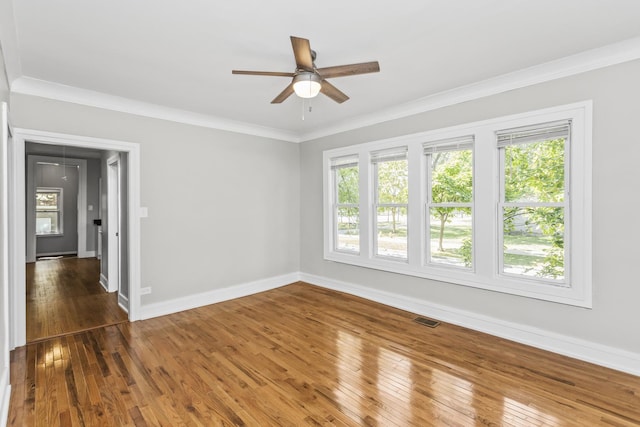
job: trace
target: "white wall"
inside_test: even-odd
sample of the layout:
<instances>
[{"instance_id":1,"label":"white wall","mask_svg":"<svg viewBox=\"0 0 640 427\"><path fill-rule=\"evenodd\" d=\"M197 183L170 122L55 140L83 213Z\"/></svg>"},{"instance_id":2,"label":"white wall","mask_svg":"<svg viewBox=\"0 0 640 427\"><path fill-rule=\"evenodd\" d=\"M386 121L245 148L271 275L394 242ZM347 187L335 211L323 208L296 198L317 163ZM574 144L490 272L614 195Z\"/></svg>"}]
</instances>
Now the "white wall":
<instances>
[{"instance_id":1,"label":"white wall","mask_svg":"<svg viewBox=\"0 0 640 427\"><path fill-rule=\"evenodd\" d=\"M299 145L285 142L186 125L29 96L12 94L12 120L15 127L85 136L98 137L139 143L141 148L141 205L148 208L149 216L141 221L141 259L142 287L152 286L152 294L142 296L142 306L299 271L299 194Z\"/></svg>"},{"instance_id":2,"label":"white wall","mask_svg":"<svg viewBox=\"0 0 640 427\"><path fill-rule=\"evenodd\" d=\"M0 248L0 425L4 425L7 417L10 392L9 377L9 349L8 292L7 237L8 230L5 225L7 220L6 214L8 208L6 187L7 171L7 148L5 140L8 125L0 119L0 231L2 236ZM4 64L4 57L0 48L0 104L9 101L8 84Z\"/></svg>"},{"instance_id":3,"label":"white wall","mask_svg":"<svg viewBox=\"0 0 640 427\"><path fill-rule=\"evenodd\" d=\"M640 181L640 134L638 130L638 100L640 96L640 60L489 97L304 143L301 152L301 270L311 275L362 286L381 294L385 292L411 300L421 301L492 318L513 325L522 325L530 330L536 329L593 344L592 349L601 346L634 353L635 372L640 372L640 334L638 330L638 305L640 301L640 288L637 277L639 230L635 217L640 208L637 185ZM407 276L330 262L323 260L322 188L322 150L387 138L580 101L592 99L594 111L593 148L593 309L586 309Z\"/></svg>"}]
</instances>

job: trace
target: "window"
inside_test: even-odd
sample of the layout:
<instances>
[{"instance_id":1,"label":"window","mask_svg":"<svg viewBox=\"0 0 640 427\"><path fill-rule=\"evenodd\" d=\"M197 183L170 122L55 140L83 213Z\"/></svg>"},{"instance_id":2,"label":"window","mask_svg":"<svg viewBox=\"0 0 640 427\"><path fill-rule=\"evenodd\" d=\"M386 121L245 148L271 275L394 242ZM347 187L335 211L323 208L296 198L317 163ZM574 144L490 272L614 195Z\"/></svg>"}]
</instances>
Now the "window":
<instances>
[{"instance_id":1,"label":"window","mask_svg":"<svg viewBox=\"0 0 640 427\"><path fill-rule=\"evenodd\" d=\"M40 236L55 235L62 235L63 230L62 215L62 195L63 193L62 188L37 187L36 192L36 235Z\"/></svg>"},{"instance_id":2,"label":"window","mask_svg":"<svg viewBox=\"0 0 640 427\"><path fill-rule=\"evenodd\" d=\"M374 207L375 217L374 223L375 233L375 256L394 258L404 260L408 258L407 252L408 230L407 224L408 212L408 174L407 151L406 146L389 150L375 152L370 155L374 171L375 185Z\"/></svg>"},{"instance_id":3,"label":"window","mask_svg":"<svg viewBox=\"0 0 640 427\"><path fill-rule=\"evenodd\" d=\"M424 143L424 151L427 161L426 208L428 223L426 227L428 245L426 263L471 268L473 263L473 163L473 136Z\"/></svg>"},{"instance_id":4,"label":"window","mask_svg":"<svg viewBox=\"0 0 640 427\"><path fill-rule=\"evenodd\" d=\"M384 140L329 150L324 153L325 192L324 212L325 236L324 257L328 260L461 285L590 308L592 299L591 242L591 102L583 102Z\"/></svg>"},{"instance_id":5,"label":"window","mask_svg":"<svg viewBox=\"0 0 640 427\"><path fill-rule=\"evenodd\" d=\"M566 283L565 249L566 235L569 231L566 214L570 203L566 180L570 139L570 122L542 124L523 128L497 131L497 145L499 149L500 167L500 194L499 217L500 243L499 248L500 270L502 274L534 277L562 284Z\"/></svg>"},{"instance_id":6,"label":"window","mask_svg":"<svg viewBox=\"0 0 640 427\"><path fill-rule=\"evenodd\" d=\"M358 156L347 156L338 158L332 159L331 164L333 186L334 204L334 249L339 251L359 253L359 236L360 232L359 209L359 179Z\"/></svg>"}]
</instances>

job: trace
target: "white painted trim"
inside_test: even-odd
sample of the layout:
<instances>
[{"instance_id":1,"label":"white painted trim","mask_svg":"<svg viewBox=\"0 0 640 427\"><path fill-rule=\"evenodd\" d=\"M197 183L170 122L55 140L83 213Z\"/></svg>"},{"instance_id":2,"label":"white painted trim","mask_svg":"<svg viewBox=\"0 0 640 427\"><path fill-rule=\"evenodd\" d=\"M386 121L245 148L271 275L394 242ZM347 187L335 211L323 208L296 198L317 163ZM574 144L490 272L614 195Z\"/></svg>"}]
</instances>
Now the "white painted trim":
<instances>
[{"instance_id":1,"label":"white painted trim","mask_svg":"<svg viewBox=\"0 0 640 427\"><path fill-rule=\"evenodd\" d=\"M129 302L128 298L119 292L118 295L118 305L127 313L129 312L128 308L129 304Z\"/></svg>"},{"instance_id":2,"label":"white painted trim","mask_svg":"<svg viewBox=\"0 0 640 427\"><path fill-rule=\"evenodd\" d=\"M586 51L563 58L431 95L406 103L378 111L372 114L363 115L328 126L302 133L281 129L267 127L158 105L42 80L20 75L19 65L9 64L11 58L5 53L8 71L15 77L11 85L11 92L36 96L148 117L216 129L292 142L303 142L340 133L469 101L610 66L639 59L640 55L640 36L602 47Z\"/></svg>"},{"instance_id":3,"label":"white painted trim","mask_svg":"<svg viewBox=\"0 0 640 427\"><path fill-rule=\"evenodd\" d=\"M635 375L640 376L640 354L529 326L503 320L418 299L316 275L301 273L300 280L318 286L343 292L414 313L482 332L581 360Z\"/></svg>"},{"instance_id":4,"label":"white painted trim","mask_svg":"<svg viewBox=\"0 0 640 427\"><path fill-rule=\"evenodd\" d=\"M3 363L0 367L0 425L6 425L11 392L10 379L10 345L9 286L9 242L7 237L9 233L9 200L8 195L9 189L8 146L7 103L3 102L0 105L0 167L1 171L0 182L0 235L5 236L1 240L0 257L0 270L1 274L0 283L0 291L2 295L1 315L2 327L0 333L2 341L0 345L1 356Z\"/></svg>"},{"instance_id":5,"label":"white painted trim","mask_svg":"<svg viewBox=\"0 0 640 427\"><path fill-rule=\"evenodd\" d=\"M109 292L109 288L108 279L103 273L100 273L99 280L100 285L103 287L106 292Z\"/></svg>"},{"instance_id":6,"label":"white painted trim","mask_svg":"<svg viewBox=\"0 0 640 427\"><path fill-rule=\"evenodd\" d=\"M212 304L242 297L284 286L299 281L300 276L298 272L231 286L206 292L142 306L140 319L148 319L187 310Z\"/></svg>"},{"instance_id":7,"label":"white painted trim","mask_svg":"<svg viewBox=\"0 0 640 427\"><path fill-rule=\"evenodd\" d=\"M588 308L592 308L592 284L591 259L592 255L591 198L591 132L592 101L584 101L443 128L323 151L323 198L324 256L326 260L505 293ZM504 129L568 119L572 119L571 166L571 216L572 226L566 240L571 250L571 258L566 267L573 268L570 286L557 286L542 279L503 275L497 270L499 254L496 204L499 200L497 186L499 176L494 132ZM443 139L474 135L474 222L486 226L473 229L474 247L484 249L475 251L474 269L464 270L424 263L426 250L424 224L428 223L424 207L426 203L426 167L422 143ZM407 146L408 150L410 194L419 196L409 198L409 230L419 230L408 234L408 260L398 260L377 256L374 251L375 233L373 229L375 214L373 202L375 179L370 160L371 152ZM356 254L335 250L334 197L330 159L358 155L360 176L360 250Z\"/></svg>"},{"instance_id":8,"label":"white painted trim","mask_svg":"<svg viewBox=\"0 0 640 427\"><path fill-rule=\"evenodd\" d=\"M107 228L107 276L109 279L109 292L119 291L121 282L121 255L122 251L121 246L121 209L122 205L121 200L121 161L119 153L110 157L106 160L107 172Z\"/></svg>"},{"instance_id":9,"label":"white painted trim","mask_svg":"<svg viewBox=\"0 0 640 427\"><path fill-rule=\"evenodd\" d=\"M10 401L11 392L10 377L10 369L6 366L2 371L0 378L0 426L6 426L7 424Z\"/></svg>"},{"instance_id":10,"label":"white painted trim","mask_svg":"<svg viewBox=\"0 0 640 427\"><path fill-rule=\"evenodd\" d=\"M95 250L93 251L87 251L85 252L85 256L82 258L96 258L96 252Z\"/></svg>"},{"instance_id":11,"label":"white painted trim","mask_svg":"<svg viewBox=\"0 0 640 427\"><path fill-rule=\"evenodd\" d=\"M74 255L78 253L75 251L67 251L65 252L54 252L40 253L36 253L36 260L39 256L40 257L67 255Z\"/></svg>"},{"instance_id":12,"label":"white painted trim","mask_svg":"<svg viewBox=\"0 0 640 427\"><path fill-rule=\"evenodd\" d=\"M140 169L141 165L139 144L121 141L48 132L15 128L9 155L10 172L9 195L10 205L9 228L9 250L10 298L12 311L10 315L10 349L26 344L26 337L25 268L25 140L46 144L87 147L99 150L127 152L129 172L128 189L128 214L129 233L128 237L129 253L129 297L130 301L129 320L134 321L139 319L140 298L139 293L141 279L140 228L139 208L140 204Z\"/></svg>"},{"instance_id":13,"label":"white painted trim","mask_svg":"<svg viewBox=\"0 0 640 427\"><path fill-rule=\"evenodd\" d=\"M297 134L290 131L243 122L159 105L135 100L57 83L24 76L20 76L11 84L11 92L42 97L52 99L141 116L165 120L208 128L293 142L300 142Z\"/></svg>"}]
</instances>

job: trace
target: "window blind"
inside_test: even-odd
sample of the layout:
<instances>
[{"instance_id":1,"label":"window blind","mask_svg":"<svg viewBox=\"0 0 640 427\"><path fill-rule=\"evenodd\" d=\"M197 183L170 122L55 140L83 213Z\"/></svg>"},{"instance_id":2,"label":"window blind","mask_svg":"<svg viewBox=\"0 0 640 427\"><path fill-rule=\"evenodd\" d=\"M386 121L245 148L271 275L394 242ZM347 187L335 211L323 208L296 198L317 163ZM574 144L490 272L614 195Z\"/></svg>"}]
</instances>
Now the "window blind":
<instances>
[{"instance_id":1,"label":"window blind","mask_svg":"<svg viewBox=\"0 0 640 427\"><path fill-rule=\"evenodd\" d=\"M408 146L403 146L401 147L396 147L389 149L371 152L371 162L374 163L385 162L390 161L405 160L407 157Z\"/></svg>"},{"instance_id":2,"label":"window blind","mask_svg":"<svg viewBox=\"0 0 640 427\"><path fill-rule=\"evenodd\" d=\"M439 152L450 151L455 151L468 150L473 148L474 140L474 136L466 136L462 137L459 137L427 142L423 144L424 154L426 155L435 153Z\"/></svg>"},{"instance_id":3,"label":"window blind","mask_svg":"<svg viewBox=\"0 0 640 427\"><path fill-rule=\"evenodd\" d=\"M510 145L529 143L563 138L569 139L571 127L571 120L564 120L566 121L553 122L517 128L502 130L496 132L498 148Z\"/></svg>"},{"instance_id":4,"label":"window blind","mask_svg":"<svg viewBox=\"0 0 640 427\"><path fill-rule=\"evenodd\" d=\"M352 167L358 166L359 158L357 154L356 155L352 155L333 158L330 160L331 164L331 169L347 168Z\"/></svg>"}]
</instances>

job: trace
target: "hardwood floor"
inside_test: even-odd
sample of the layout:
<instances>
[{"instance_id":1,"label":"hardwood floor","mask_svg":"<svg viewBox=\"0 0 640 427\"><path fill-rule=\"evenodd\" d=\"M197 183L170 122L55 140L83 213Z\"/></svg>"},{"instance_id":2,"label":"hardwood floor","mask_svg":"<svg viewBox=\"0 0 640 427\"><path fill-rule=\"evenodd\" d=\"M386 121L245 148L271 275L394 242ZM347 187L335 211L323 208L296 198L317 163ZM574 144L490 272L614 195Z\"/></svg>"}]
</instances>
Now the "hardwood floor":
<instances>
[{"instance_id":1,"label":"hardwood floor","mask_svg":"<svg viewBox=\"0 0 640 427\"><path fill-rule=\"evenodd\" d=\"M116 325L27 345L12 352L11 369L13 393L10 402L9 425L14 426L168 426L191 425L216 426L358 426L505 425L528 426L640 426L640 378L447 324L432 329L413 322L413 314L343 294L298 282L272 291L149 320Z\"/></svg>"},{"instance_id":2,"label":"hardwood floor","mask_svg":"<svg viewBox=\"0 0 640 427\"><path fill-rule=\"evenodd\" d=\"M48 338L127 321L127 314L118 306L117 293L106 293L99 283L99 261L95 258L79 258L72 257L39 261L27 264L26 272L27 280L26 286L27 290L27 343Z\"/></svg>"}]
</instances>

